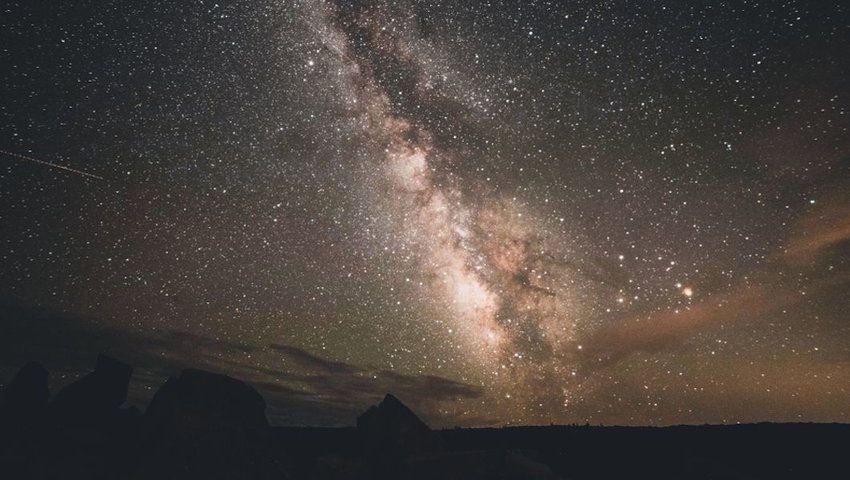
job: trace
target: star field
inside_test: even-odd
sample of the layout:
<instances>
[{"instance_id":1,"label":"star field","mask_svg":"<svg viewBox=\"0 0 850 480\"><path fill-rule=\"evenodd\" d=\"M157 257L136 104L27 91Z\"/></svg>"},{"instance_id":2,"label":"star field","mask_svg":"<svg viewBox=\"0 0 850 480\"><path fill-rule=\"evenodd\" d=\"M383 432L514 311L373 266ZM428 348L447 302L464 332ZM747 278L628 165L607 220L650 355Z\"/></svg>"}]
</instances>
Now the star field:
<instances>
[{"instance_id":1,"label":"star field","mask_svg":"<svg viewBox=\"0 0 850 480\"><path fill-rule=\"evenodd\" d=\"M0 383L37 353L78 376L89 348L127 348L137 369L136 401L173 369L196 364L244 378L265 393L278 423L334 424L343 421L317 412L358 407L392 389L438 426L569 423L654 424L772 421L849 421L850 353L847 288L850 284L850 76L850 17L845 6L802 1L725 3L492 1L488 2L311 0L228 3L116 2L57 4L14 2L2 7L0 35L0 305L5 305L3 345L18 345L0 358Z\"/></svg>"}]
</instances>

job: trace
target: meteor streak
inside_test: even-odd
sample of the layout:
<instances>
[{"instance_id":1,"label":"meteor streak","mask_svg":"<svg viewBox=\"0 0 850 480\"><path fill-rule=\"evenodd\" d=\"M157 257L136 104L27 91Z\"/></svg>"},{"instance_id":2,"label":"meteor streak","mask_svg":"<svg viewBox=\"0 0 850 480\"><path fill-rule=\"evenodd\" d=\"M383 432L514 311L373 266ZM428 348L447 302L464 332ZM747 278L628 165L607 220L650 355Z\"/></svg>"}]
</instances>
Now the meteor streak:
<instances>
[{"instance_id":1,"label":"meteor streak","mask_svg":"<svg viewBox=\"0 0 850 480\"><path fill-rule=\"evenodd\" d=\"M0 150L0 153L22 160L40 164L63 170L83 176L99 180L104 180L104 178L100 176L86 172L62 165L38 159L4 150Z\"/></svg>"}]
</instances>

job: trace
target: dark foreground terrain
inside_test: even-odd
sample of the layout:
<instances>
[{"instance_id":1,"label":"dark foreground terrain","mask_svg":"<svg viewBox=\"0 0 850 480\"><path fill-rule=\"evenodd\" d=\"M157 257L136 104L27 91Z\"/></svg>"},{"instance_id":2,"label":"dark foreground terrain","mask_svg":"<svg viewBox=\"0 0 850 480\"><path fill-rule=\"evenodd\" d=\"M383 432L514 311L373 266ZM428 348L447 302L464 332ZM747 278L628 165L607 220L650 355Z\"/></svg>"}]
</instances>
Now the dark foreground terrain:
<instances>
[{"instance_id":1,"label":"dark foreground terrain","mask_svg":"<svg viewBox=\"0 0 850 480\"><path fill-rule=\"evenodd\" d=\"M273 428L268 425L263 398L249 385L227 376L191 369L167 381L157 392L144 413L134 408L124 408L132 369L120 361L101 355L93 372L50 397L45 368L36 362L25 365L6 388L0 413L0 479L54 478L69 479L301 479L375 479L619 479L624 478L679 479L847 479L849 470L850 424L770 424L652 428L620 427L531 427L432 431L392 394L357 418L357 428Z\"/></svg>"}]
</instances>

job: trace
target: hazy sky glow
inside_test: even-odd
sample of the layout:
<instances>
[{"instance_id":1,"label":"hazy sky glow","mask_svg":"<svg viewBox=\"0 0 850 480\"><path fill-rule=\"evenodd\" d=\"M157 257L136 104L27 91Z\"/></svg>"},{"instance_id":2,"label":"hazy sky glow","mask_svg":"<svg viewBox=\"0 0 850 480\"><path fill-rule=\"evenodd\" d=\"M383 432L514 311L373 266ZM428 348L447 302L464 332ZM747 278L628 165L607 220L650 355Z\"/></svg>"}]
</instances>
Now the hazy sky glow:
<instances>
[{"instance_id":1,"label":"hazy sky glow","mask_svg":"<svg viewBox=\"0 0 850 480\"><path fill-rule=\"evenodd\" d=\"M142 404L167 376L188 365L220 371L250 381L265 395L276 424L349 425L357 413L390 390L436 426L564 423L651 424L774 421L848 421L850 378L850 107L850 13L838 2L703 2L392 1L115 2L11 2L0 15L0 302L0 384L30 358L45 362L57 387L89 368L98 350L108 352L136 366L133 400Z\"/></svg>"}]
</instances>

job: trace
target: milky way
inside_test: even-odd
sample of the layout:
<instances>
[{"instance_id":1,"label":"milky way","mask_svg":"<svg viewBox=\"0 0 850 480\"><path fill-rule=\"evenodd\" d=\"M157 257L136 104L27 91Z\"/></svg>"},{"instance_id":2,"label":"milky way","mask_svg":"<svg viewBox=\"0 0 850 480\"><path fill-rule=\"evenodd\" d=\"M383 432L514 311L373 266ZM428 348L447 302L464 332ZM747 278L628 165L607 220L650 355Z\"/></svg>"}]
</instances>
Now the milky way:
<instances>
[{"instance_id":1,"label":"milky way","mask_svg":"<svg viewBox=\"0 0 850 480\"><path fill-rule=\"evenodd\" d=\"M474 364L473 375L485 386L509 397L534 387L536 398L548 397L554 388L557 397L568 400L574 382L565 373L570 371L570 350L575 349L574 324L577 314L568 290L569 274L559 267L566 259L540 236L534 212L523 207L516 197L506 198L497 191L469 192L477 189L469 184L481 178L452 175L451 165L465 162L473 153L442 148L426 125L395 111L377 70L389 64L403 65L411 78L412 101L421 106L438 101L441 93L433 91L428 68L432 60L407 40L419 37L416 27L403 19L404 12L379 3L349 13L350 26L339 20L334 10L326 11L318 29L324 43L338 54L351 107L360 117L361 134L377 144L370 176L364 179L364 202L376 201L378 214L390 217L385 233L391 250L408 251L416 267L405 281L423 285L421 294L433 303L427 314L436 318L434 328L445 336L455 359ZM364 51L353 50L350 37L360 34ZM532 385L529 377L540 376L540 370L556 374Z\"/></svg>"},{"instance_id":2,"label":"milky way","mask_svg":"<svg viewBox=\"0 0 850 480\"><path fill-rule=\"evenodd\" d=\"M99 6L80 4L41 9L23 2L9 4L0 20L0 152L0 174L0 220L2 228L0 383L27 359L40 358L53 370L55 387L81 374L99 349L137 365L132 400L143 405L162 378L188 365L221 371L251 381L268 399L274 423L341 425L390 390L437 426L570 423L659 424L752 421L847 421L850 380L850 328L846 320L850 274L850 143L847 92L848 13L845 7L793 1L781 5L675 5L620 2L260 1L235 4L114 1ZM15 158L44 159L84 176Z\"/></svg>"}]
</instances>

